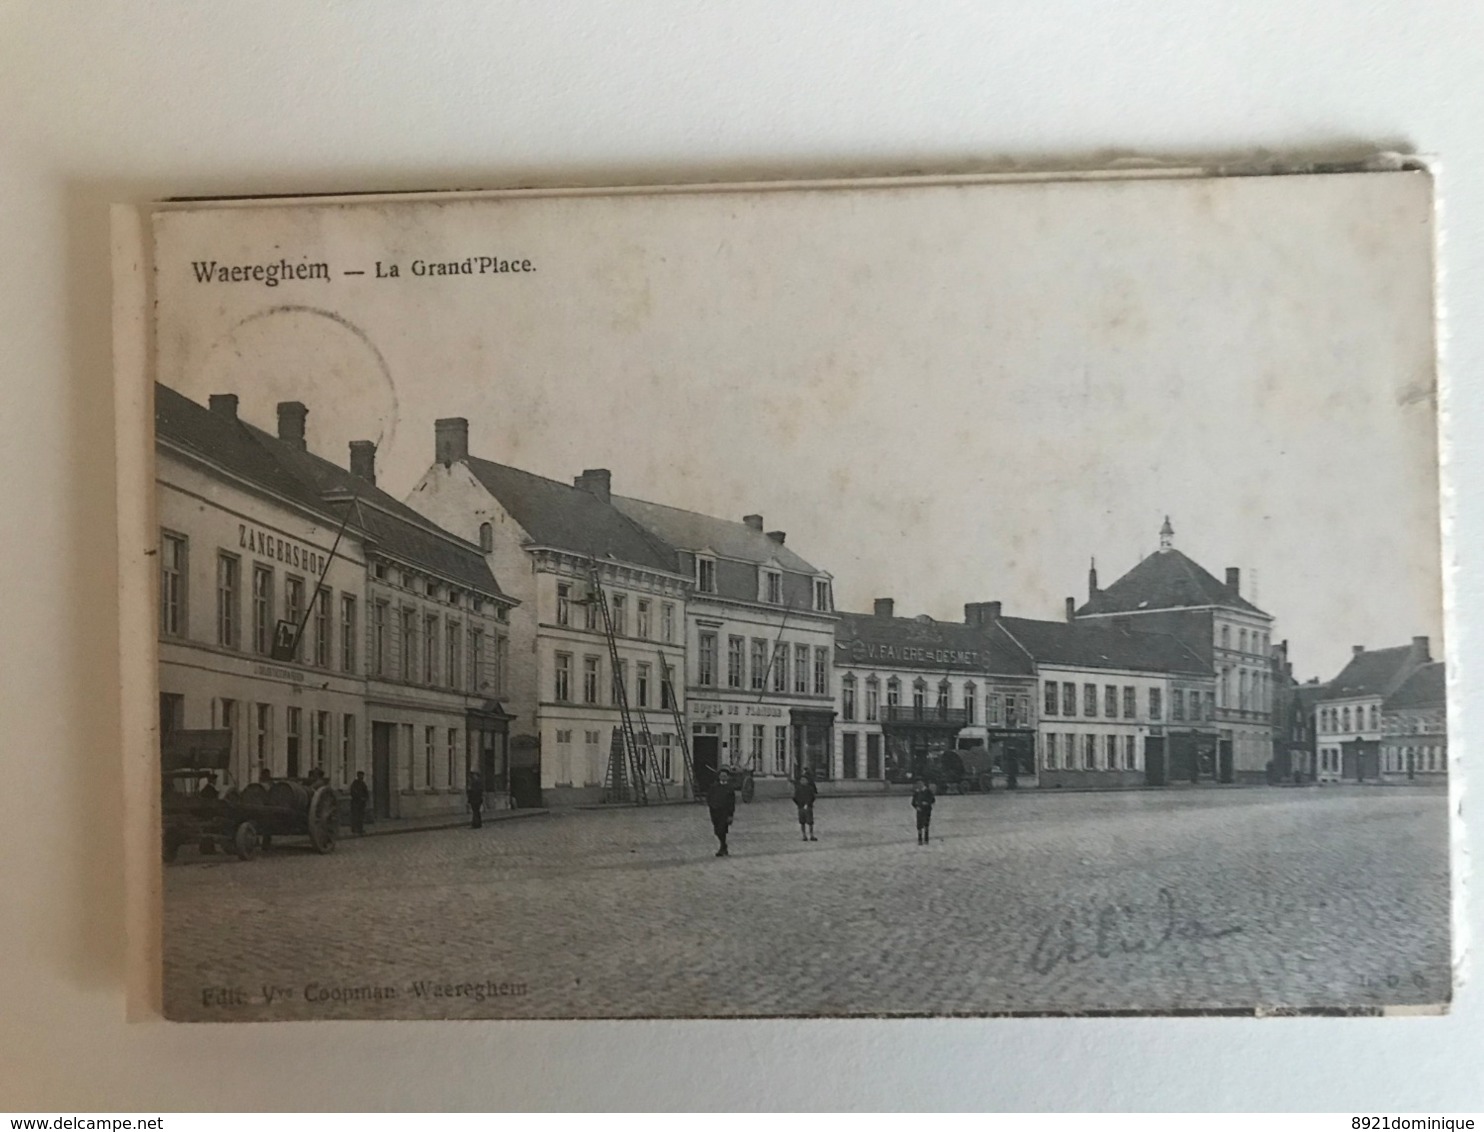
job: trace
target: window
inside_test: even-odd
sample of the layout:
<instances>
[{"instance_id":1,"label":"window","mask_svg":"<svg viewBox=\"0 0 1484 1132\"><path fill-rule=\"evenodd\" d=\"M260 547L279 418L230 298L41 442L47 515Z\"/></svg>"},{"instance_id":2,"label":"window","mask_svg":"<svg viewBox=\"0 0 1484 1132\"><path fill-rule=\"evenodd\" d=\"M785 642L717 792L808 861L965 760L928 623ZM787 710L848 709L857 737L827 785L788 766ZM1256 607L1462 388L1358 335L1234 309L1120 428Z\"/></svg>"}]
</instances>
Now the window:
<instances>
[{"instance_id":1,"label":"window","mask_svg":"<svg viewBox=\"0 0 1484 1132\"><path fill-rule=\"evenodd\" d=\"M429 685L436 685L439 681L438 677L439 663L439 616L435 613L426 615L424 621L424 680Z\"/></svg>"},{"instance_id":2,"label":"window","mask_svg":"<svg viewBox=\"0 0 1484 1132\"><path fill-rule=\"evenodd\" d=\"M638 707L643 708L649 706L650 698L649 692L651 675L651 664L641 661L637 666L636 673L636 699Z\"/></svg>"},{"instance_id":3,"label":"window","mask_svg":"<svg viewBox=\"0 0 1484 1132\"><path fill-rule=\"evenodd\" d=\"M1369 709L1369 729L1374 731L1379 729L1379 723L1378 706L1373 704Z\"/></svg>"},{"instance_id":4,"label":"window","mask_svg":"<svg viewBox=\"0 0 1484 1132\"><path fill-rule=\"evenodd\" d=\"M1062 684L1062 716L1073 717L1077 714L1076 699L1076 687L1074 683L1067 682Z\"/></svg>"},{"instance_id":5,"label":"window","mask_svg":"<svg viewBox=\"0 0 1484 1132\"><path fill-rule=\"evenodd\" d=\"M327 711L314 711L311 722L311 765L328 774L329 766L329 751L331 714Z\"/></svg>"},{"instance_id":6,"label":"window","mask_svg":"<svg viewBox=\"0 0 1484 1132\"><path fill-rule=\"evenodd\" d=\"M661 707L665 710L674 709L675 701L673 690L673 667L667 664L661 664Z\"/></svg>"},{"instance_id":7,"label":"window","mask_svg":"<svg viewBox=\"0 0 1484 1132\"><path fill-rule=\"evenodd\" d=\"M1097 686L1093 684L1085 684L1083 688L1083 713L1086 718L1097 718Z\"/></svg>"},{"instance_id":8,"label":"window","mask_svg":"<svg viewBox=\"0 0 1484 1132\"><path fill-rule=\"evenodd\" d=\"M758 772L763 771L766 736L766 725L754 724L751 730L751 747L749 755L751 767Z\"/></svg>"},{"instance_id":9,"label":"window","mask_svg":"<svg viewBox=\"0 0 1484 1132\"><path fill-rule=\"evenodd\" d=\"M1246 669L1239 670L1239 695L1238 706L1240 710L1247 710L1250 704L1249 689L1249 675Z\"/></svg>"},{"instance_id":10,"label":"window","mask_svg":"<svg viewBox=\"0 0 1484 1132\"><path fill-rule=\"evenodd\" d=\"M479 543L481 550L485 553L490 553L493 549L493 529L491 523L485 522L480 525L479 532Z\"/></svg>"},{"instance_id":11,"label":"window","mask_svg":"<svg viewBox=\"0 0 1484 1132\"><path fill-rule=\"evenodd\" d=\"M1118 751L1117 747L1118 737L1115 735L1107 735L1105 741L1106 768L1110 770L1116 770L1118 766Z\"/></svg>"},{"instance_id":12,"label":"window","mask_svg":"<svg viewBox=\"0 0 1484 1132\"><path fill-rule=\"evenodd\" d=\"M1003 720L1003 710L1002 706L1004 697L1000 693L996 692L988 695L987 700L988 723L993 726L1001 724Z\"/></svg>"},{"instance_id":13,"label":"window","mask_svg":"<svg viewBox=\"0 0 1484 1132\"><path fill-rule=\"evenodd\" d=\"M572 654L557 652L555 656L553 699L558 702L570 702L570 679L572 660Z\"/></svg>"},{"instance_id":14,"label":"window","mask_svg":"<svg viewBox=\"0 0 1484 1132\"><path fill-rule=\"evenodd\" d=\"M1136 701L1136 688L1132 686L1124 686L1122 692L1122 714L1124 719L1135 719L1137 714Z\"/></svg>"},{"instance_id":15,"label":"window","mask_svg":"<svg viewBox=\"0 0 1484 1132\"><path fill-rule=\"evenodd\" d=\"M348 593L341 596L341 624L340 628L341 644L341 671L353 674L356 670L356 639L357 617L356 598Z\"/></svg>"},{"instance_id":16,"label":"window","mask_svg":"<svg viewBox=\"0 0 1484 1132\"><path fill-rule=\"evenodd\" d=\"M612 601L612 615L613 631L616 636L627 636L627 596L623 594L614 594Z\"/></svg>"},{"instance_id":17,"label":"window","mask_svg":"<svg viewBox=\"0 0 1484 1132\"><path fill-rule=\"evenodd\" d=\"M252 600L253 604L253 641L255 651L263 655L271 654L272 640L274 625L274 590L272 569L256 563L253 570Z\"/></svg>"},{"instance_id":18,"label":"window","mask_svg":"<svg viewBox=\"0 0 1484 1132\"><path fill-rule=\"evenodd\" d=\"M600 658L593 656L588 656L584 658L583 681L583 702L587 704L598 704Z\"/></svg>"},{"instance_id":19,"label":"window","mask_svg":"<svg viewBox=\"0 0 1484 1132\"><path fill-rule=\"evenodd\" d=\"M339 780L343 784L349 783L353 777L356 767L356 716L352 714L345 714L342 720L340 770Z\"/></svg>"},{"instance_id":20,"label":"window","mask_svg":"<svg viewBox=\"0 0 1484 1132\"><path fill-rule=\"evenodd\" d=\"M1350 721L1350 710L1349 706L1345 706L1342 710L1341 719L1341 731L1348 732L1351 730Z\"/></svg>"},{"instance_id":21,"label":"window","mask_svg":"<svg viewBox=\"0 0 1484 1132\"><path fill-rule=\"evenodd\" d=\"M416 610L404 607L401 611L400 621L401 625L400 675L403 680L410 682L415 679Z\"/></svg>"},{"instance_id":22,"label":"window","mask_svg":"<svg viewBox=\"0 0 1484 1132\"><path fill-rule=\"evenodd\" d=\"M772 604L782 604L783 600L782 585L782 574L775 571L763 571L763 601Z\"/></svg>"},{"instance_id":23,"label":"window","mask_svg":"<svg viewBox=\"0 0 1484 1132\"><path fill-rule=\"evenodd\" d=\"M223 553L218 555L217 570L217 641L220 646L234 649L240 647L240 561L236 556Z\"/></svg>"},{"instance_id":24,"label":"window","mask_svg":"<svg viewBox=\"0 0 1484 1132\"><path fill-rule=\"evenodd\" d=\"M976 725L976 686L971 682L965 684L963 691L963 707L965 714L965 721L967 725Z\"/></svg>"},{"instance_id":25,"label":"window","mask_svg":"<svg viewBox=\"0 0 1484 1132\"><path fill-rule=\"evenodd\" d=\"M447 728L447 784L450 789L455 789L459 784L458 776L459 761L459 732L457 728Z\"/></svg>"},{"instance_id":26,"label":"window","mask_svg":"<svg viewBox=\"0 0 1484 1132\"><path fill-rule=\"evenodd\" d=\"M830 584L828 580L816 579L814 583L814 607L816 611L830 611L831 607L830 592Z\"/></svg>"},{"instance_id":27,"label":"window","mask_svg":"<svg viewBox=\"0 0 1484 1132\"><path fill-rule=\"evenodd\" d=\"M1127 770L1137 770L1136 737L1132 735L1126 735L1124 738L1124 768Z\"/></svg>"},{"instance_id":28,"label":"window","mask_svg":"<svg viewBox=\"0 0 1484 1132\"><path fill-rule=\"evenodd\" d=\"M829 695L828 679L829 657L829 650L824 647L816 647L814 655L814 668L813 691L816 696Z\"/></svg>"},{"instance_id":29,"label":"window","mask_svg":"<svg viewBox=\"0 0 1484 1132\"><path fill-rule=\"evenodd\" d=\"M846 675L842 681L841 706L842 721L854 721L856 717L856 681L854 675ZM846 777L854 777L852 774Z\"/></svg>"},{"instance_id":30,"label":"window","mask_svg":"<svg viewBox=\"0 0 1484 1132\"><path fill-rule=\"evenodd\" d=\"M698 684L704 687L714 686L717 655L717 635L713 632L700 632L699 637L697 680Z\"/></svg>"},{"instance_id":31,"label":"window","mask_svg":"<svg viewBox=\"0 0 1484 1132\"><path fill-rule=\"evenodd\" d=\"M305 593L304 580L298 577L288 576L285 582L285 600L284 619L292 623L295 635L295 648L293 656L294 661L303 661L303 641L300 629L305 613L304 597Z\"/></svg>"},{"instance_id":32,"label":"window","mask_svg":"<svg viewBox=\"0 0 1484 1132\"><path fill-rule=\"evenodd\" d=\"M1083 763L1084 769L1091 770L1096 769L1097 755L1097 736L1089 734L1084 736L1084 746Z\"/></svg>"},{"instance_id":33,"label":"window","mask_svg":"<svg viewBox=\"0 0 1484 1132\"><path fill-rule=\"evenodd\" d=\"M425 726L424 733L423 781L425 789L431 789L434 784L434 764L438 729L434 726Z\"/></svg>"},{"instance_id":34,"label":"window","mask_svg":"<svg viewBox=\"0 0 1484 1132\"><path fill-rule=\"evenodd\" d=\"M667 643L674 643L674 606L670 603L663 603L661 609L661 628L663 640Z\"/></svg>"},{"instance_id":35,"label":"window","mask_svg":"<svg viewBox=\"0 0 1484 1132\"><path fill-rule=\"evenodd\" d=\"M661 775L667 781L673 781L673 752L674 738L672 733L665 732L658 736Z\"/></svg>"},{"instance_id":36,"label":"window","mask_svg":"<svg viewBox=\"0 0 1484 1132\"><path fill-rule=\"evenodd\" d=\"M809 647L805 645L796 645L794 652L794 691L798 694L806 694L808 689L809 663Z\"/></svg>"},{"instance_id":37,"label":"window","mask_svg":"<svg viewBox=\"0 0 1484 1132\"><path fill-rule=\"evenodd\" d=\"M1053 770L1057 769L1058 754L1057 749L1057 736L1053 733L1047 733L1044 738L1044 764L1046 769Z\"/></svg>"},{"instance_id":38,"label":"window","mask_svg":"<svg viewBox=\"0 0 1484 1132\"><path fill-rule=\"evenodd\" d=\"M648 640L651 635L651 602L646 599L638 599L636 606L636 630L638 638Z\"/></svg>"},{"instance_id":39,"label":"window","mask_svg":"<svg viewBox=\"0 0 1484 1132\"><path fill-rule=\"evenodd\" d=\"M372 675L381 676L386 674L388 666L388 623L390 614L389 603L385 601L376 601L373 606L372 615L372 653L371 657Z\"/></svg>"},{"instance_id":40,"label":"window","mask_svg":"<svg viewBox=\"0 0 1484 1132\"><path fill-rule=\"evenodd\" d=\"M570 626L571 588L570 583L558 583L556 588L557 592L556 623L560 626Z\"/></svg>"},{"instance_id":41,"label":"window","mask_svg":"<svg viewBox=\"0 0 1484 1132\"><path fill-rule=\"evenodd\" d=\"M787 693L789 685L788 677L789 659L789 646L781 642L775 642L773 653L773 668L771 685L774 692L781 693Z\"/></svg>"},{"instance_id":42,"label":"window","mask_svg":"<svg viewBox=\"0 0 1484 1132\"><path fill-rule=\"evenodd\" d=\"M788 728L784 726L775 726L774 756L774 774L788 774Z\"/></svg>"},{"instance_id":43,"label":"window","mask_svg":"<svg viewBox=\"0 0 1484 1132\"><path fill-rule=\"evenodd\" d=\"M556 743L556 767L554 771L557 783L570 785L574 777L572 766L572 729L559 729L555 731Z\"/></svg>"},{"instance_id":44,"label":"window","mask_svg":"<svg viewBox=\"0 0 1484 1132\"><path fill-rule=\"evenodd\" d=\"M900 707L900 681L895 677L891 677L887 683L887 705L889 710L889 714L895 714L895 710Z\"/></svg>"},{"instance_id":45,"label":"window","mask_svg":"<svg viewBox=\"0 0 1484 1132\"><path fill-rule=\"evenodd\" d=\"M1239 631L1239 651L1245 654L1248 650L1248 634L1246 628Z\"/></svg>"},{"instance_id":46,"label":"window","mask_svg":"<svg viewBox=\"0 0 1484 1132\"><path fill-rule=\"evenodd\" d=\"M626 701L627 681L627 660L619 659L615 664L612 677L611 702L616 705Z\"/></svg>"},{"instance_id":47,"label":"window","mask_svg":"<svg viewBox=\"0 0 1484 1132\"><path fill-rule=\"evenodd\" d=\"M728 761L734 762L740 765L744 757L742 733L742 725L738 723L728 724Z\"/></svg>"},{"instance_id":48,"label":"window","mask_svg":"<svg viewBox=\"0 0 1484 1132\"><path fill-rule=\"evenodd\" d=\"M915 717L920 718L924 715L926 703L926 682L919 677L913 684L913 711Z\"/></svg>"},{"instance_id":49,"label":"window","mask_svg":"<svg viewBox=\"0 0 1484 1132\"><path fill-rule=\"evenodd\" d=\"M290 778L300 778L300 747L302 735L302 709L298 707L287 707L286 712L286 775Z\"/></svg>"},{"instance_id":50,"label":"window","mask_svg":"<svg viewBox=\"0 0 1484 1132\"><path fill-rule=\"evenodd\" d=\"M407 776L405 790L411 793L416 787L416 764L415 729L413 724L402 724L402 748L406 756L406 766Z\"/></svg>"},{"instance_id":51,"label":"window","mask_svg":"<svg viewBox=\"0 0 1484 1132\"><path fill-rule=\"evenodd\" d=\"M484 656L485 646L483 629L471 626L469 633L469 659L468 670L470 691L476 693L483 691L485 683L485 667Z\"/></svg>"},{"instance_id":52,"label":"window","mask_svg":"<svg viewBox=\"0 0 1484 1132\"><path fill-rule=\"evenodd\" d=\"M945 679L938 684L936 705L939 713L945 716L949 708L951 699L951 684Z\"/></svg>"},{"instance_id":53,"label":"window","mask_svg":"<svg viewBox=\"0 0 1484 1132\"><path fill-rule=\"evenodd\" d=\"M882 735L875 733L866 735L866 778L871 779L878 779L882 777L881 749L882 743Z\"/></svg>"},{"instance_id":54,"label":"window","mask_svg":"<svg viewBox=\"0 0 1484 1132\"><path fill-rule=\"evenodd\" d=\"M271 754L272 746L272 705L259 703L254 705L253 754L254 762L259 770L272 770Z\"/></svg>"},{"instance_id":55,"label":"window","mask_svg":"<svg viewBox=\"0 0 1484 1132\"><path fill-rule=\"evenodd\" d=\"M1183 690L1179 689L1172 690L1171 705L1171 717L1172 721L1183 721L1185 717L1185 696Z\"/></svg>"},{"instance_id":56,"label":"window","mask_svg":"<svg viewBox=\"0 0 1484 1132\"><path fill-rule=\"evenodd\" d=\"M716 593L716 564L714 559L697 557L696 562L696 583L698 591L702 593Z\"/></svg>"},{"instance_id":57,"label":"window","mask_svg":"<svg viewBox=\"0 0 1484 1132\"><path fill-rule=\"evenodd\" d=\"M737 689L742 688L744 683L745 655L745 638L737 636L729 636L728 641L727 670L727 687Z\"/></svg>"},{"instance_id":58,"label":"window","mask_svg":"<svg viewBox=\"0 0 1484 1132\"><path fill-rule=\"evenodd\" d=\"M1162 705L1162 694L1161 689L1152 686L1149 690L1149 719L1156 722L1161 721L1163 712Z\"/></svg>"},{"instance_id":59,"label":"window","mask_svg":"<svg viewBox=\"0 0 1484 1132\"><path fill-rule=\"evenodd\" d=\"M752 638L750 653L750 686L752 690L760 691L764 690L767 664L767 642L759 638Z\"/></svg>"},{"instance_id":60,"label":"window","mask_svg":"<svg viewBox=\"0 0 1484 1132\"><path fill-rule=\"evenodd\" d=\"M1104 716L1109 719L1116 719L1118 715L1118 687L1108 684L1104 689Z\"/></svg>"},{"instance_id":61,"label":"window","mask_svg":"<svg viewBox=\"0 0 1484 1132\"><path fill-rule=\"evenodd\" d=\"M313 616L314 626L314 664L321 668L329 668L331 664L332 632L331 623L331 593L327 588L317 587Z\"/></svg>"},{"instance_id":62,"label":"window","mask_svg":"<svg viewBox=\"0 0 1484 1132\"><path fill-rule=\"evenodd\" d=\"M1215 719L1215 693L1212 691L1207 691L1204 695L1205 707L1204 718L1209 721Z\"/></svg>"},{"instance_id":63,"label":"window","mask_svg":"<svg viewBox=\"0 0 1484 1132\"><path fill-rule=\"evenodd\" d=\"M855 779L859 777L858 735L853 732L847 732L842 735L842 776L847 779Z\"/></svg>"},{"instance_id":64,"label":"window","mask_svg":"<svg viewBox=\"0 0 1484 1132\"><path fill-rule=\"evenodd\" d=\"M1220 645L1222 649L1230 650L1230 625L1222 625L1220 632Z\"/></svg>"},{"instance_id":65,"label":"window","mask_svg":"<svg viewBox=\"0 0 1484 1132\"><path fill-rule=\"evenodd\" d=\"M1058 712L1058 684L1054 681L1044 681L1044 695L1043 714L1047 716L1056 716Z\"/></svg>"},{"instance_id":66,"label":"window","mask_svg":"<svg viewBox=\"0 0 1484 1132\"><path fill-rule=\"evenodd\" d=\"M879 681L874 674L867 678L865 694L865 719L869 722L875 722L879 716Z\"/></svg>"},{"instance_id":67,"label":"window","mask_svg":"<svg viewBox=\"0 0 1484 1132\"><path fill-rule=\"evenodd\" d=\"M1017 713L1013 719L1007 719L1007 725L1012 726L1025 726L1031 723L1031 713L1030 709L1031 697L1026 695L1015 697L1015 703L1017 707Z\"/></svg>"},{"instance_id":68,"label":"window","mask_svg":"<svg viewBox=\"0 0 1484 1132\"><path fill-rule=\"evenodd\" d=\"M162 532L161 546L161 634L169 636L183 636L186 631L186 610L187 540L182 536Z\"/></svg>"}]
</instances>

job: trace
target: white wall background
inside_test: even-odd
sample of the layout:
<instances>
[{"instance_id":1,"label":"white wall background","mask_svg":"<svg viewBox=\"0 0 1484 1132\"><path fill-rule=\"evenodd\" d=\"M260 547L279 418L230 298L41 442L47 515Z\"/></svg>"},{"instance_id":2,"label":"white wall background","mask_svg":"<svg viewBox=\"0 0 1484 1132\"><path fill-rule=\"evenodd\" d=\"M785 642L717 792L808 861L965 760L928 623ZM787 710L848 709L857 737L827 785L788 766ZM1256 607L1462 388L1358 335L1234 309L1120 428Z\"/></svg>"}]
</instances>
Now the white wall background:
<instances>
[{"instance_id":1,"label":"white wall background","mask_svg":"<svg viewBox=\"0 0 1484 1132\"><path fill-rule=\"evenodd\" d=\"M1465 490L1483 474L1484 251L1484 7L1464 0L1417 5L1398 0L994 4L689 0L399 3L12 3L0 10L0 580L5 612L0 668L0 1107L49 1110L310 1107L663 1107L1314 1108L1381 1111L1480 1108L1484 1004L1475 978L1447 1020L1188 1020L650 1024L640 1042L633 1024L195 1026L123 1023L118 809L113 428L109 362L107 204L159 196L598 183L952 170L996 163L1348 151L1387 146L1435 155L1441 176L1452 551L1463 572L1484 538L1484 494ZM1456 687L1478 668L1481 584L1466 572L1453 575L1449 646ZM1452 729L1467 760L1478 695L1459 697Z\"/></svg>"}]
</instances>

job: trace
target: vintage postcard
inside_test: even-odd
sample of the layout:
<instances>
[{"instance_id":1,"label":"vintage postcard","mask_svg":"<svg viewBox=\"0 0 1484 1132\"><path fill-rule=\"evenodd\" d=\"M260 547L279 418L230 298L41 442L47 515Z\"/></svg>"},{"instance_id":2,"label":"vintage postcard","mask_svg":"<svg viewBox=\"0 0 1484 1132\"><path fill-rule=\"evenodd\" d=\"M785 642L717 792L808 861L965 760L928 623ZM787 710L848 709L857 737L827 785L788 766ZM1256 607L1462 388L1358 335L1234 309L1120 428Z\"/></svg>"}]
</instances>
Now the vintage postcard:
<instances>
[{"instance_id":1,"label":"vintage postcard","mask_svg":"<svg viewBox=\"0 0 1484 1132\"><path fill-rule=\"evenodd\" d=\"M1449 773L1440 516L1432 178L1424 169L1217 177L1191 172L172 203L129 212L119 236L122 524L136 951L149 959L155 1007L174 1020L844 1016L1443 1010L1451 997Z\"/></svg>"}]
</instances>

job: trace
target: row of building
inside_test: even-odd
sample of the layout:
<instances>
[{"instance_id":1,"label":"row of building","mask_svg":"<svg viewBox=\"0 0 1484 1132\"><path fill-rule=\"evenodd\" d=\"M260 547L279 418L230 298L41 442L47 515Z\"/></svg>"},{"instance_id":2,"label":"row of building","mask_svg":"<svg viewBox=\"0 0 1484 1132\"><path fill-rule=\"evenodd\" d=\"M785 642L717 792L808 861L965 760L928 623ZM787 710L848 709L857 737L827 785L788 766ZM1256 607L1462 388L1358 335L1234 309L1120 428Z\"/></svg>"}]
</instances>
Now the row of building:
<instances>
[{"instance_id":1,"label":"row of building","mask_svg":"<svg viewBox=\"0 0 1484 1132\"><path fill-rule=\"evenodd\" d=\"M494 805L561 805L602 798L620 692L651 733L660 773L679 787L726 764L750 767L763 790L782 789L804 768L837 783L901 781L948 752L976 752L1020 785L1041 787L1406 778L1447 773L1442 672L1420 638L1407 648L1363 652L1331 683L1298 685L1270 616L1243 597L1235 568L1221 581L1175 548L1168 519L1158 549L1104 590L1090 570L1087 600L1053 621L1005 615L998 601L967 603L962 623L899 615L885 598L868 614L837 611L831 574L809 563L756 513L733 522L614 493L609 470L586 470L569 485L473 456L464 419L437 422L432 466L403 501L376 486L374 444L353 441L346 469L307 450L305 405L281 403L275 434L240 419L235 396L213 396L206 407L156 386L160 553L160 722L162 734L200 728L231 733L233 779L303 775L317 766L338 786L365 771L378 817L414 816L460 809L469 771L478 770ZM601 586L613 629L611 644L592 589Z\"/></svg>"}]
</instances>

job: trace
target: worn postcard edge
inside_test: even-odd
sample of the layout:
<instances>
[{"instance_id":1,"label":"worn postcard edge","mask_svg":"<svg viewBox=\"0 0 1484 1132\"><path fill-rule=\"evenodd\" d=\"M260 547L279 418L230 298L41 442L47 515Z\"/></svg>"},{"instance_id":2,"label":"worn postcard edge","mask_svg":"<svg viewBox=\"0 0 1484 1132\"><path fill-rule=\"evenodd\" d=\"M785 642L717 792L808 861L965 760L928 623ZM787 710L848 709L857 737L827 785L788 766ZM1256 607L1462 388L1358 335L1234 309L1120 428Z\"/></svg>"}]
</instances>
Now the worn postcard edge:
<instances>
[{"instance_id":1,"label":"worn postcard edge","mask_svg":"<svg viewBox=\"0 0 1484 1132\"><path fill-rule=\"evenodd\" d=\"M1449 445L1447 342L1443 284L1445 233L1439 162L1430 156L1384 150L1344 160L1280 160L1267 158L1202 164L1133 157L1124 168L1055 168L823 178L610 185L558 185L412 191L175 198L111 207L113 330L118 491L121 752L123 757L126 966L126 1021L163 1021L162 865L157 849L158 793L153 784L158 721L152 706L158 687L158 644L153 629L155 548L152 539L154 455L151 356L154 330L150 217L156 213L366 203L390 204L495 199L707 194L971 185L1331 175L1353 173L1414 172L1431 181L1434 342L1443 594L1449 713L1454 718L1462 685L1457 667L1455 501ZM1255 1005L1251 1008L1168 1011L1034 1011L962 1017L1090 1018L1095 1017L1406 1017L1446 1015L1466 978L1470 951L1467 895L1470 863L1464 819L1464 747L1449 743L1449 816L1452 982L1448 1001L1436 1004L1314 1009ZM819 1021L862 1021L866 1015ZM647 1018L634 1021L684 1021L688 1019Z\"/></svg>"}]
</instances>

